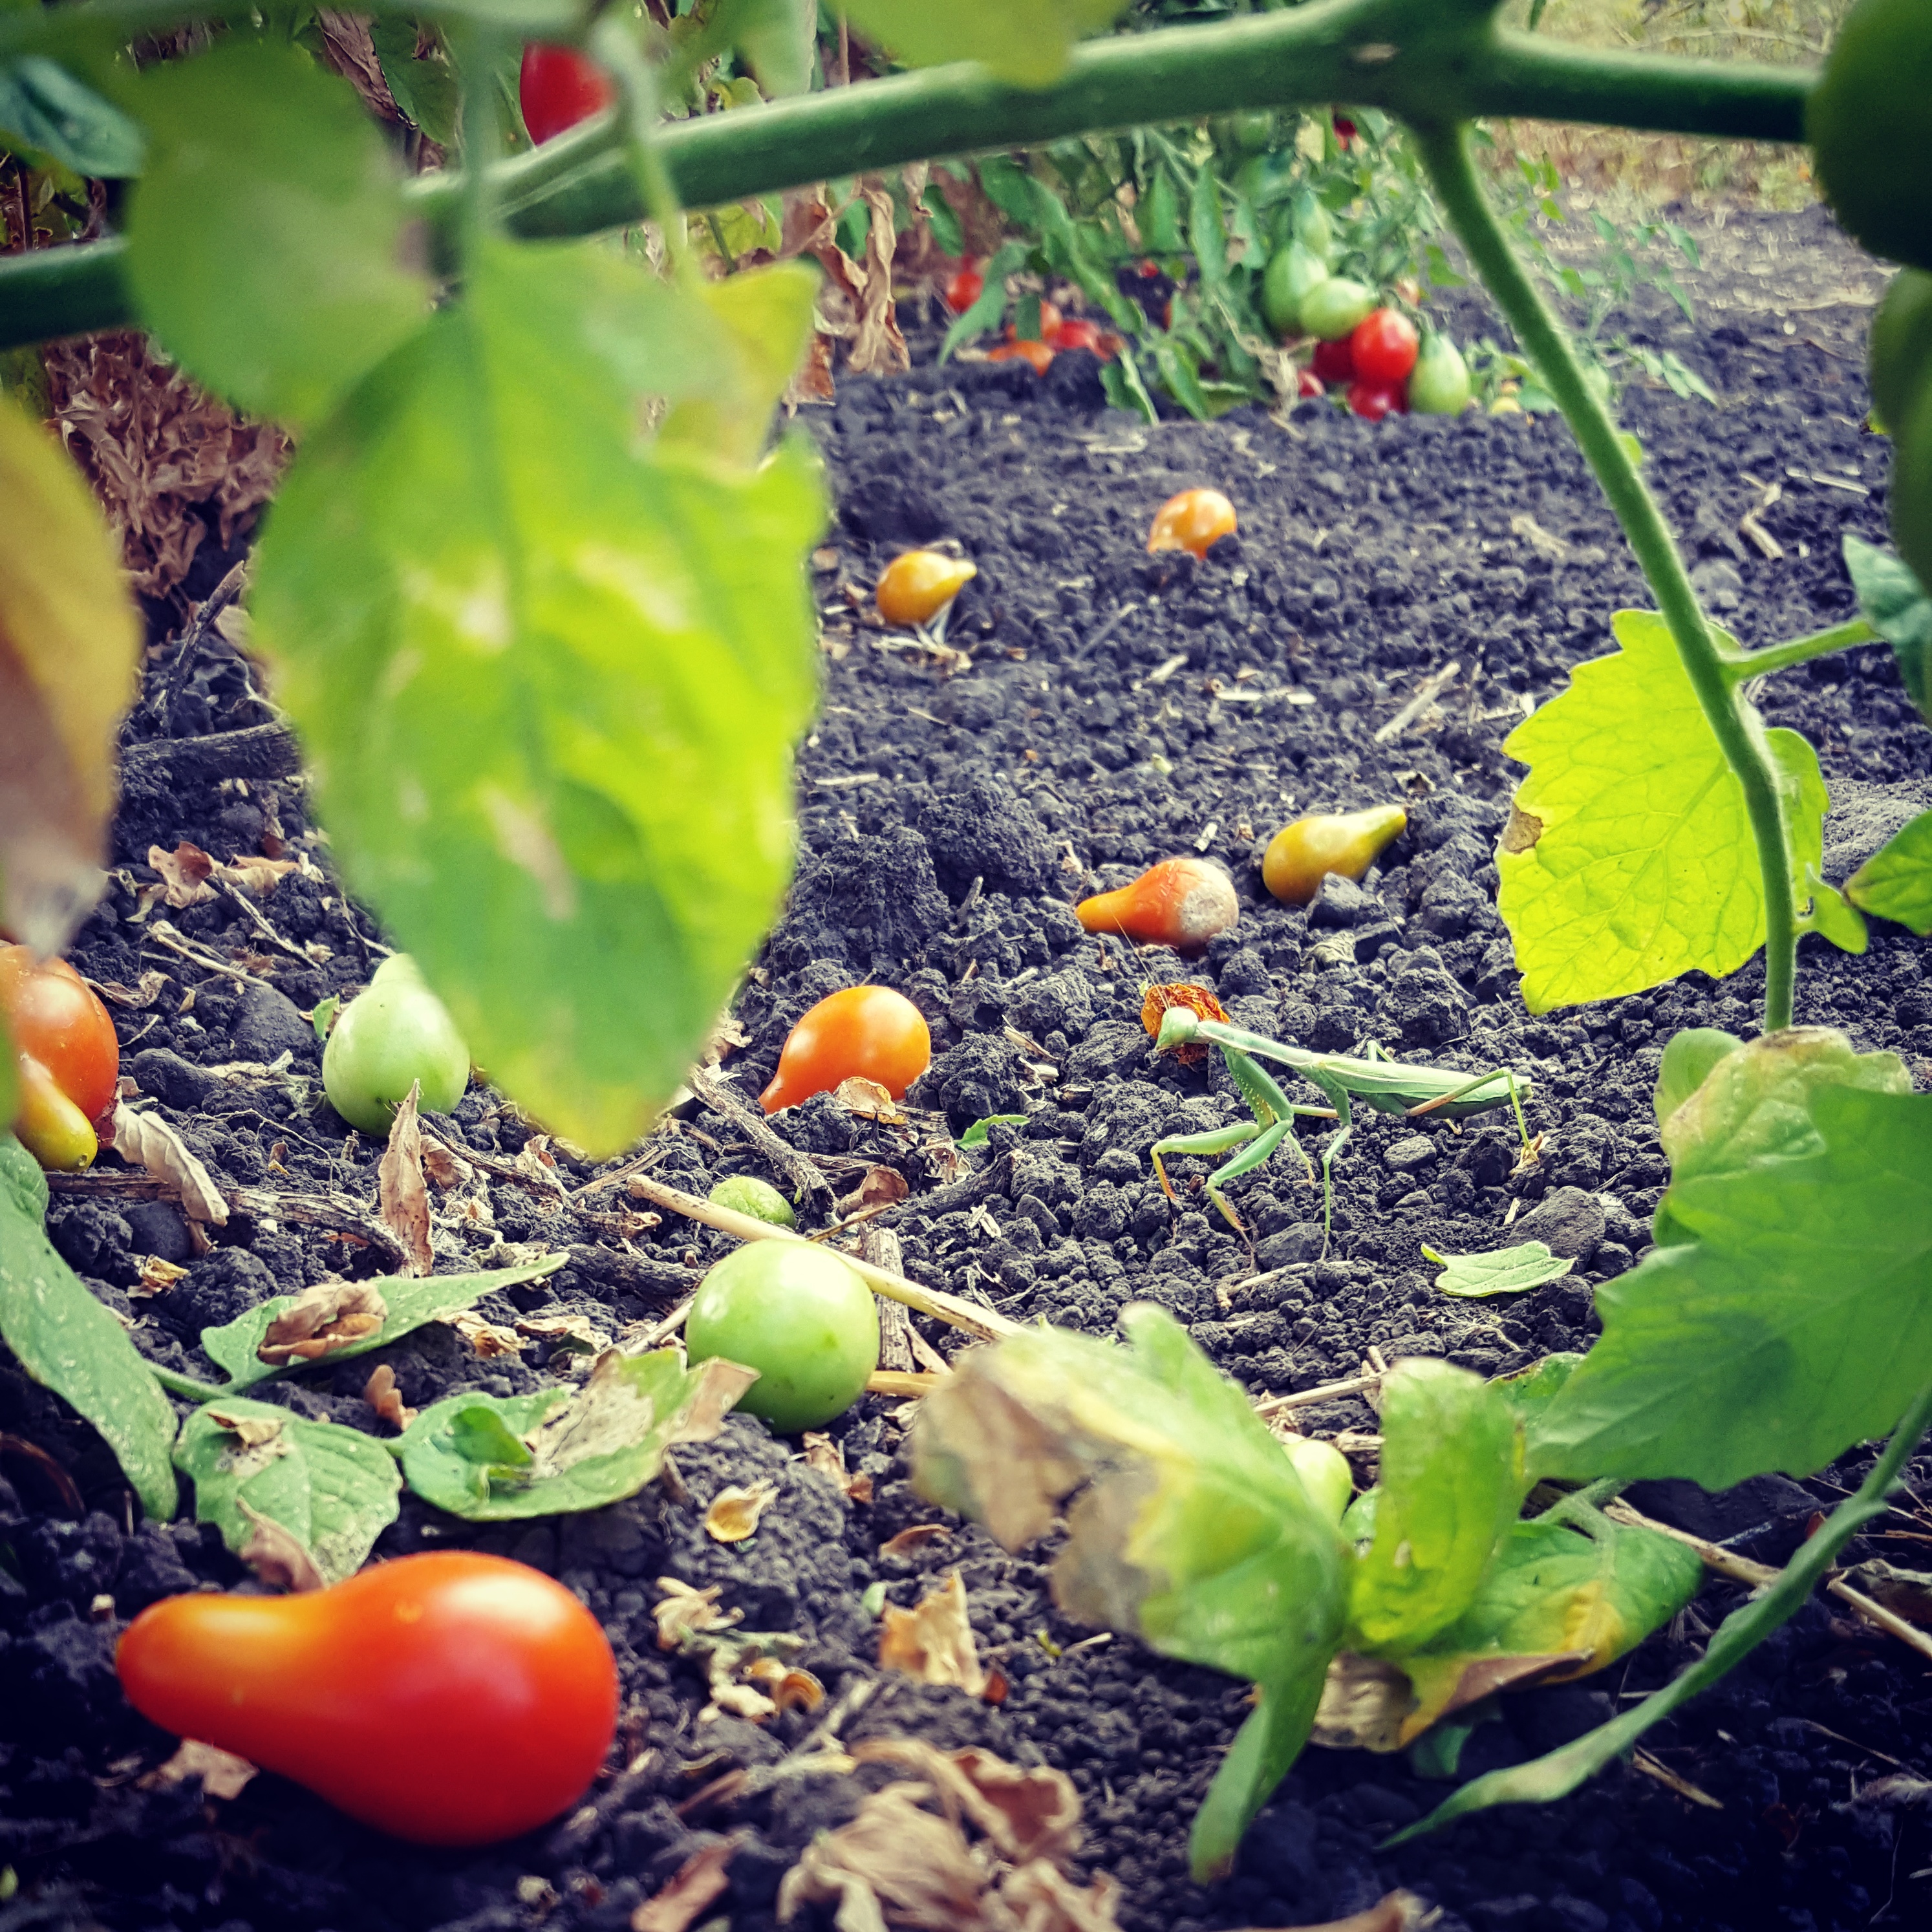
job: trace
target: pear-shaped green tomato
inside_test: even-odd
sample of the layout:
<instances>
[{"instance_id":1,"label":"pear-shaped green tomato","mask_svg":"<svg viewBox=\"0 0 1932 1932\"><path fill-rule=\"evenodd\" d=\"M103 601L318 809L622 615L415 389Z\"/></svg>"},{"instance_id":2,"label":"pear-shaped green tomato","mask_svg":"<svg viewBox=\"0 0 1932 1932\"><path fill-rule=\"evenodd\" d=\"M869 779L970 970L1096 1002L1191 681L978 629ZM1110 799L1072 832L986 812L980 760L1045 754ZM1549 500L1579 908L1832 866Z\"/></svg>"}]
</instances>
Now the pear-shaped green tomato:
<instances>
[{"instance_id":1,"label":"pear-shaped green tomato","mask_svg":"<svg viewBox=\"0 0 1932 1932\"><path fill-rule=\"evenodd\" d=\"M712 1203L778 1226L790 1228L796 1227L795 1211L783 1195L770 1184L753 1175L736 1175L721 1181L712 1188L707 1197Z\"/></svg>"},{"instance_id":2,"label":"pear-shaped green tomato","mask_svg":"<svg viewBox=\"0 0 1932 1932\"><path fill-rule=\"evenodd\" d=\"M1353 1472L1346 1458L1330 1442L1298 1436L1285 1444L1290 1460L1312 1502L1326 1520L1339 1524L1354 1493Z\"/></svg>"},{"instance_id":3,"label":"pear-shaped green tomato","mask_svg":"<svg viewBox=\"0 0 1932 1932\"><path fill-rule=\"evenodd\" d=\"M1894 278L1871 323L1868 350L1870 390L1879 425L1893 434L1906 422L1918 389L1932 383L1932 273L1906 268Z\"/></svg>"},{"instance_id":4,"label":"pear-shaped green tomato","mask_svg":"<svg viewBox=\"0 0 1932 1932\"><path fill-rule=\"evenodd\" d=\"M336 1112L352 1126L364 1133L387 1135L396 1108L406 1097L412 1083L421 1082L419 1106L423 1112L446 1113L454 1107L467 1085L470 1054L446 1007L428 986L412 958L399 953L381 963L366 991L343 1008L325 1047L322 1064L324 1091Z\"/></svg>"},{"instance_id":5,"label":"pear-shaped green tomato","mask_svg":"<svg viewBox=\"0 0 1932 1932\"><path fill-rule=\"evenodd\" d=\"M1348 278L1331 276L1310 290L1300 304L1301 326L1307 332L1324 340L1338 340L1349 336L1376 305L1374 293L1361 284Z\"/></svg>"},{"instance_id":6,"label":"pear-shaped green tomato","mask_svg":"<svg viewBox=\"0 0 1932 1932\"><path fill-rule=\"evenodd\" d=\"M1267 324L1279 338L1286 339L1302 333L1302 305L1305 298L1318 284L1329 280L1329 270L1320 257L1296 239L1271 257L1264 273L1261 304Z\"/></svg>"},{"instance_id":7,"label":"pear-shaped green tomato","mask_svg":"<svg viewBox=\"0 0 1932 1932\"><path fill-rule=\"evenodd\" d=\"M1316 256L1326 267L1333 265L1335 242L1331 220L1324 205L1311 190L1304 189L1294 200L1293 219L1293 238Z\"/></svg>"},{"instance_id":8,"label":"pear-shaped green tomato","mask_svg":"<svg viewBox=\"0 0 1932 1932\"><path fill-rule=\"evenodd\" d=\"M1471 398L1471 383L1468 368L1456 346L1447 336L1432 333L1426 337L1408 380L1408 398L1412 412L1432 415L1456 415L1466 407Z\"/></svg>"},{"instance_id":9,"label":"pear-shaped green tomato","mask_svg":"<svg viewBox=\"0 0 1932 1932\"><path fill-rule=\"evenodd\" d=\"M690 1362L722 1358L757 1371L760 1377L735 1405L740 1412L762 1417L779 1434L819 1427L839 1415L862 1394L879 1358L879 1327L874 1298L863 1280L838 1256L820 1246L778 1238L748 1242L709 1271L693 1299L685 1331Z\"/></svg>"}]
</instances>

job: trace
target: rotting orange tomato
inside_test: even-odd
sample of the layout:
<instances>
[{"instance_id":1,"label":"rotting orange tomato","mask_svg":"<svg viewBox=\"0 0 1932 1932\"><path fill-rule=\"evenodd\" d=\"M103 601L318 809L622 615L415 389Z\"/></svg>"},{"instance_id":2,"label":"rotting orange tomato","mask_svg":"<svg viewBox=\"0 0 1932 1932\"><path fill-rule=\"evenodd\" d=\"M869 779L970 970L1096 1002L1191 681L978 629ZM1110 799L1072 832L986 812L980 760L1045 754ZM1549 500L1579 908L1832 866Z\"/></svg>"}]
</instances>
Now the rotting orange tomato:
<instances>
[{"instance_id":1,"label":"rotting orange tomato","mask_svg":"<svg viewBox=\"0 0 1932 1932\"><path fill-rule=\"evenodd\" d=\"M235 1753L304 1785L353 1817L398 1837L424 1844L472 1846L517 1835L550 1820L580 1797L603 1762L615 1733L620 1685L613 1652L596 1619L571 1592L536 1570L496 1557L454 1550L398 1558L322 1590L282 1597L199 1594L166 1598L137 1616L119 1641L116 1667L130 1702L164 1730Z\"/></svg>"},{"instance_id":2,"label":"rotting orange tomato","mask_svg":"<svg viewBox=\"0 0 1932 1932\"><path fill-rule=\"evenodd\" d=\"M1209 989L1191 982L1168 982L1150 986L1145 990L1141 1016L1142 1024L1149 1035L1158 1039L1164 1013L1175 1008L1184 1008L1202 1018L1225 1024L1228 1017L1214 994ZM1207 1042L1198 1040L1169 1049L1178 1062L1191 1064L1206 1061L1210 1050Z\"/></svg>"},{"instance_id":3,"label":"rotting orange tomato","mask_svg":"<svg viewBox=\"0 0 1932 1932\"><path fill-rule=\"evenodd\" d=\"M1165 502L1153 519L1147 548L1150 553L1184 549L1199 560L1220 538L1234 534L1238 525L1235 510L1229 500L1219 491L1204 488L1182 491Z\"/></svg>"},{"instance_id":4,"label":"rotting orange tomato","mask_svg":"<svg viewBox=\"0 0 1932 1932\"><path fill-rule=\"evenodd\" d=\"M118 1072L118 1046L113 1022L105 1006L66 961L40 961L29 947L18 944L0 946L0 1006L16 1054L21 1100L11 1130L44 1168L74 1172L88 1167L98 1150L95 1124L113 1107Z\"/></svg>"},{"instance_id":5,"label":"rotting orange tomato","mask_svg":"<svg viewBox=\"0 0 1932 1932\"><path fill-rule=\"evenodd\" d=\"M1263 858L1263 877L1268 889L1275 897L1289 903L1306 904L1316 897L1324 875L1331 873L1358 880L1390 843L1406 828L1406 812L1399 806L1372 806L1354 813L1309 814L1292 822L1274 836Z\"/></svg>"},{"instance_id":6,"label":"rotting orange tomato","mask_svg":"<svg viewBox=\"0 0 1932 1932\"><path fill-rule=\"evenodd\" d=\"M784 1042L776 1073L760 1096L760 1105L768 1114L800 1103L818 1094L833 1092L846 1079L860 1077L883 1085L896 1100L901 1098L931 1063L931 1034L924 1017L909 999L890 988L868 985L844 988L818 1001L797 1022Z\"/></svg>"},{"instance_id":7,"label":"rotting orange tomato","mask_svg":"<svg viewBox=\"0 0 1932 1932\"><path fill-rule=\"evenodd\" d=\"M1045 376L1051 366L1054 352L1043 343L1028 339L1016 339L1000 344L988 353L988 362L1027 361L1037 375Z\"/></svg>"},{"instance_id":8,"label":"rotting orange tomato","mask_svg":"<svg viewBox=\"0 0 1932 1932\"><path fill-rule=\"evenodd\" d=\"M914 549L892 559L881 572L874 589L875 604L886 622L905 628L926 624L952 600L965 584L978 574L974 563L938 551Z\"/></svg>"},{"instance_id":9,"label":"rotting orange tomato","mask_svg":"<svg viewBox=\"0 0 1932 1932\"><path fill-rule=\"evenodd\" d=\"M1160 862L1124 887L1088 898L1077 904L1075 913L1089 932L1119 934L1138 943L1160 944L1185 952L1202 950L1210 939L1235 925L1240 906L1231 879L1220 867L1205 860L1183 856Z\"/></svg>"}]
</instances>

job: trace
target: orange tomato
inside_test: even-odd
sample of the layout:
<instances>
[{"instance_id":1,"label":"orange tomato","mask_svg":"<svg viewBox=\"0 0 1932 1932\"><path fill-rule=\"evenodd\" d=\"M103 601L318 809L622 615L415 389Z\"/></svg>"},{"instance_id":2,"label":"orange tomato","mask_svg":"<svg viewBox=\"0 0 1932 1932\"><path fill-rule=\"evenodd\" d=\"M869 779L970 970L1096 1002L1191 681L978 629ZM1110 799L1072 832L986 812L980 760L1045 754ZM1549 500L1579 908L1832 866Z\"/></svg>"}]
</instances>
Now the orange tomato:
<instances>
[{"instance_id":1,"label":"orange tomato","mask_svg":"<svg viewBox=\"0 0 1932 1932\"><path fill-rule=\"evenodd\" d=\"M930 1030L918 1009L901 993L880 986L860 986L834 992L812 1006L794 1027L784 1046L776 1073L760 1096L760 1105L768 1115L820 1094L834 1091L846 1078L860 1077L878 1082L898 1100L931 1063Z\"/></svg>"},{"instance_id":2,"label":"orange tomato","mask_svg":"<svg viewBox=\"0 0 1932 1932\"><path fill-rule=\"evenodd\" d=\"M0 1006L17 1056L22 1100L12 1130L44 1166L65 1170L85 1168L98 1151L94 1123L111 1110L115 1100L118 1071L118 1039L108 1010L66 961L40 961L29 947L17 944L0 946Z\"/></svg>"},{"instance_id":3,"label":"orange tomato","mask_svg":"<svg viewBox=\"0 0 1932 1932\"><path fill-rule=\"evenodd\" d=\"M1051 345L1056 351L1086 350L1104 361L1109 360L1118 348L1120 338L1102 330L1096 323L1086 318L1073 318L1061 322L1052 338Z\"/></svg>"},{"instance_id":4,"label":"orange tomato","mask_svg":"<svg viewBox=\"0 0 1932 1932\"><path fill-rule=\"evenodd\" d=\"M285 1596L184 1594L154 1604L136 1617L119 1641L116 1669L134 1707L166 1730L233 1752L306 1786L348 1814L400 1838L430 1845L476 1846L520 1834L550 1820L580 1796L606 1756L615 1732L620 1684L611 1648L596 1618L570 1592L536 1570L494 1556L454 1550L399 1558L323 1590Z\"/></svg>"},{"instance_id":5,"label":"orange tomato","mask_svg":"<svg viewBox=\"0 0 1932 1932\"><path fill-rule=\"evenodd\" d=\"M888 623L908 628L928 623L977 573L975 564L940 552L916 549L894 557L881 573L875 587L875 602L880 614Z\"/></svg>"},{"instance_id":6,"label":"orange tomato","mask_svg":"<svg viewBox=\"0 0 1932 1932\"><path fill-rule=\"evenodd\" d=\"M1001 362L1018 359L1029 362L1036 374L1045 376L1053 360L1053 351L1043 344L1030 340L1018 339L1000 345L988 352L988 361Z\"/></svg>"},{"instance_id":7,"label":"orange tomato","mask_svg":"<svg viewBox=\"0 0 1932 1932\"><path fill-rule=\"evenodd\" d=\"M1162 505L1153 520L1147 548L1150 553L1182 549L1201 559L1216 541L1235 532L1238 521L1234 506L1226 496L1214 490L1198 488L1179 493Z\"/></svg>"},{"instance_id":8,"label":"orange tomato","mask_svg":"<svg viewBox=\"0 0 1932 1932\"><path fill-rule=\"evenodd\" d=\"M1222 868L1204 860L1186 856L1160 862L1124 888L1088 898L1075 908L1081 923L1090 933L1118 934L1136 942L1164 944L1184 952L1199 952L1214 936L1232 928L1238 920L1240 906L1231 880Z\"/></svg>"}]
</instances>

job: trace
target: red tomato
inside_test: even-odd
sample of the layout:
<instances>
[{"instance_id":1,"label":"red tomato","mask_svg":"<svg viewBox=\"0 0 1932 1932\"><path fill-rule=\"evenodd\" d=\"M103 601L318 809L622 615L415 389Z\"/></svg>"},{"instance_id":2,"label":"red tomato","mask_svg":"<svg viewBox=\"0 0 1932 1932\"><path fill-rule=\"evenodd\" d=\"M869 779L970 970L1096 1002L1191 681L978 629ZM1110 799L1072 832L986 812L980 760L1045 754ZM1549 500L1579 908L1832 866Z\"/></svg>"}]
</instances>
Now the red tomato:
<instances>
[{"instance_id":1,"label":"red tomato","mask_svg":"<svg viewBox=\"0 0 1932 1932\"><path fill-rule=\"evenodd\" d=\"M797 1022L784 1042L776 1073L760 1096L760 1106L768 1114L836 1089L846 1079L858 1076L878 1083L898 1100L931 1063L930 1030L918 1009L901 993L880 986L861 986L835 992L814 1005Z\"/></svg>"},{"instance_id":2,"label":"red tomato","mask_svg":"<svg viewBox=\"0 0 1932 1932\"><path fill-rule=\"evenodd\" d=\"M1355 123L1348 117L1337 112L1332 116L1333 126L1340 146L1346 151L1358 136Z\"/></svg>"},{"instance_id":3,"label":"red tomato","mask_svg":"<svg viewBox=\"0 0 1932 1932\"><path fill-rule=\"evenodd\" d=\"M948 283L944 297L946 306L956 314L964 313L978 301L984 290L984 276L979 269L969 265L961 267Z\"/></svg>"},{"instance_id":4,"label":"red tomato","mask_svg":"<svg viewBox=\"0 0 1932 1932\"><path fill-rule=\"evenodd\" d=\"M1102 356L1106 355L1102 332L1096 323L1085 318L1072 318L1060 322L1050 338L1050 346L1058 351L1084 350Z\"/></svg>"},{"instance_id":5,"label":"red tomato","mask_svg":"<svg viewBox=\"0 0 1932 1932\"><path fill-rule=\"evenodd\" d=\"M1237 530L1237 514L1231 501L1222 493L1208 488L1196 488L1178 493L1161 506L1152 522L1148 546L1149 553L1184 549L1198 559L1204 556L1214 544Z\"/></svg>"},{"instance_id":6,"label":"red tomato","mask_svg":"<svg viewBox=\"0 0 1932 1932\"><path fill-rule=\"evenodd\" d=\"M532 43L524 48L520 72L519 100L525 124L533 142L539 146L614 104L618 92L610 76L586 56L572 48Z\"/></svg>"},{"instance_id":7,"label":"red tomato","mask_svg":"<svg viewBox=\"0 0 1932 1932\"><path fill-rule=\"evenodd\" d=\"M1398 311L1383 307L1371 312L1356 328L1350 338L1350 347L1355 373L1363 380L1383 384L1404 382L1415 364L1419 343L1419 334L1412 323Z\"/></svg>"},{"instance_id":8,"label":"red tomato","mask_svg":"<svg viewBox=\"0 0 1932 1932\"><path fill-rule=\"evenodd\" d=\"M120 1640L116 1666L128 1699L142 1714L171 1732L225 1749L296 1780L363 1822L418 1844L470 1846L514 1836L543 1824L579 1798L605 1758L615 1732L620 1686L612 1651L597 1621L572 1593L536 1570L496 1557L455 1550L405 1557L371 1568L330 1588L284 1597L200 1594L168 1598L140 1613Z\"/></svg>"},{"instance_id":9,"label":"red tomato","mask_svg":"<svg viewBox=\"0 0 1932 1932\"><path fill-rule=\"evenodd\" d=\"M1329 385L1346 384L1354 380L1356 374L1349 338L1316 343L1311 366L1312 375Z\"/></svg>"},{"instance_id":10,"label":"red tomato","mask_svg":"<svg viewBox=\"0 0 1932 1932\"><path fill-rule=\"evenodd\" d=\"M1359 378L1349 388L1347 403L1354 413L1370 421L1378 421L1390 412L1407 413L1408 404L1402 385L1378 382Z\"/></svg>"},{"instance_id":11,"label":"red tomato","mask_svg":"<svg viewBox=\"0 0 1932 1932\"><path fill-rule=\"evenodd\" d=\"M1299 371L1298 382L1298 394L1301 398L1318 398L1326 394L1326 387L1321 378L1308 368Z\"/></svg>"},{"instance_id":12,"label":"red tomato","mask_svg":"<svg viewBox=\"0 0 1932 1932\"><path fill-rule=\"evenodd\" d=\"M1161 272L1157 262L1151 258L1144 258L1138 266L1138 273L1142 279L1153 279L1158 276Z\"/></svg>"},{"instance_id":13,"label":"red tomato","mask_svg":"<svg viewBox=\"0 0 1932 1932\"><path fill-rule=\"evenodd\" d=\"M18 1058L22 1099L12 1129L44 1166L65 1171L88 1166L98 1149L94 1124L111 1110L115 1101L118 1070L118 1039L106 1009L67 962L56 958L43 962L25 945L0 946L0 1005Z\"/></svg>"},{"instance_id":14,"label":"red tomato","mask_svg":"<svg viewBox=\"0 0 1932 1932\"><path fill-rule=\"evenodd\" d=\"M1053 351L1042 343L1028 340L1013 340L1000 345L989 352L988 360L996 362L1023 360L1031 364L1036 374L1045 375L1053 360Z\"/></svg>"}]
</instances>

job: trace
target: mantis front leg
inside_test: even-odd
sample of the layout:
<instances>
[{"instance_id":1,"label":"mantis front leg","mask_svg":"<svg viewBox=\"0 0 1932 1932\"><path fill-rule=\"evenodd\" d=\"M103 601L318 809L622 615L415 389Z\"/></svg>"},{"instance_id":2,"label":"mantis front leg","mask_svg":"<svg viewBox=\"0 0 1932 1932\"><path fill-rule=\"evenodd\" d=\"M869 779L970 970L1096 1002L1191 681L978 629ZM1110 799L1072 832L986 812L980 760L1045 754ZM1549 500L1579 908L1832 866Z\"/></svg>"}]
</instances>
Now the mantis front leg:
<instances>
[{"instance_id":1,"label":"mantis front leg","mask_svg":"<svg viewBox=\"0 0 1932 1932\"><path fill-rule=\"evenodd\" d=\"M1258 1121L1249 1121L1197 1135L1170 1136L1155 1143L1151 1152L1156 1174L1164 1192L1171 1201L1177 1198L1165 1173L1161 1156L1176 1153L1210 1157L1239 1147L1243 1150L1208 1176L1204 1190L1226 1220L1245 1241L1249 1238L1244 1226L1221 1191L1223 1184L1264 1164L1288 1134L1292 1119L1279 1119L1264 1126Z\"/></svg>"}]
</instances>

